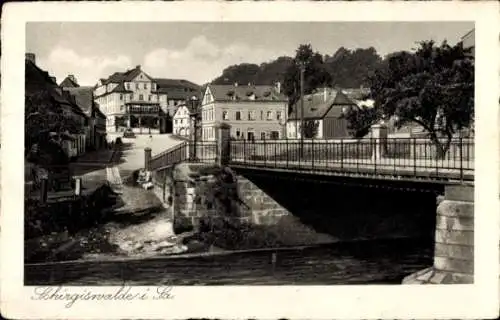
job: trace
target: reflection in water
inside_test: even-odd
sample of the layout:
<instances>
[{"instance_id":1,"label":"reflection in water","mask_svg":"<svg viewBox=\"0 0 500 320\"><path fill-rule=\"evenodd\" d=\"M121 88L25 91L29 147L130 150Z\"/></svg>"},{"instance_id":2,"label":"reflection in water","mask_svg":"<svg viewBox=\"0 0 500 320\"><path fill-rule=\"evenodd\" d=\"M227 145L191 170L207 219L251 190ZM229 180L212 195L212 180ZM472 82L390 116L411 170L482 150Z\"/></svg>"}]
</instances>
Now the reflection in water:
<instances>
[{"instance_id":1,"label":"reflection in water","mask_svg":"<svg viewBox=\"0 0 500 320\"><path fill-rule=\"evenodd\" d=\"M25 268L26 285L45 284L88 285L157 285L163 284L178 285L310 285L359 284L398 284L407 275L432 265L433 247L432 241L417 239L394 239L389 240L365 241L342 243L299 249L264 250L260 251L185 258L159 258L130 261L71 262L53 265L32 265Z\"/></svg>"}]
</instances>

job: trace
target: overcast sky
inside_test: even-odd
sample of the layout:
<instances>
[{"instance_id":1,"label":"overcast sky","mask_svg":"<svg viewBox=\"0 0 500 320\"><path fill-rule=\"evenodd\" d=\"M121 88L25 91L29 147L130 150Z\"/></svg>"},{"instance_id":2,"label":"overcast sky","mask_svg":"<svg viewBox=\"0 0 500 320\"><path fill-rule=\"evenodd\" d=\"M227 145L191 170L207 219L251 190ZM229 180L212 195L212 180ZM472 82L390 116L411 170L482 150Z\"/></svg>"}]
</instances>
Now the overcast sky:
<instances>
[{"instance_id":1,"label":"overcast sky","mask_svg":"<svg viewBox=\"0 0 500 320\"><path fill-rule=\"evenodd\" d=\"M72 22L62 23L27 23L26 46L27 52L35 53L38 65L56 77L59 83L67 74L74 74L81 85L94 85L99 78L107 77L114 72L121 71L141 65L145 71L153 77L172 78L182 78L201 84L208 82L221 74L223 69L231 65L243 62L260 63L272 60L282 55L293 56L296 48L301 44L310 43L315 51L331 55L341 46L351 49L373 47L382 55L401 50L409 50L415 46L415 42L433 39L439 42L446 40L453 44L474 27L472 22L325 22L213 23L174 22L146 23L129 22L125 23L80 23Z\"/></svg>"}]
</instances>

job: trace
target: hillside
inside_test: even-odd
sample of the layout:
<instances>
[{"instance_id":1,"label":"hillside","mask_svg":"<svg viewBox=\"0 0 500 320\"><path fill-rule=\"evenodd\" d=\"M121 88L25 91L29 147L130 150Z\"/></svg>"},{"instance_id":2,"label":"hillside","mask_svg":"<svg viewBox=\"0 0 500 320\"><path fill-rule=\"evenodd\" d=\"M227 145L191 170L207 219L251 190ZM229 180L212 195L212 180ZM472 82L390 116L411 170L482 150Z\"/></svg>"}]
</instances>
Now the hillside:
<instances>
[{"instance_id":1,"label":"hillside","mask_svg":"<svg viewBox=\"0 0 500 320\"><path fill-rule=\"evenodd\" d=\"M343 88L355 88L368 85L366 79L368 75L381 65L382 59L373 47L365 49L359 49L351 50L341 47L336 52L331 55L325 54L320 54L322 60L321 62L324 68L331 76L331 85L337 86ZM236 82L241 84L245 84L249 83L270 85L278 81L285 82L285 76L288 70L294 63L294 57L283 56L269 62L258 65L256 64L244 63L230 66L223 70L222 74L211 82L214 84L232 84Z\"/></svg>"}]
</instances>

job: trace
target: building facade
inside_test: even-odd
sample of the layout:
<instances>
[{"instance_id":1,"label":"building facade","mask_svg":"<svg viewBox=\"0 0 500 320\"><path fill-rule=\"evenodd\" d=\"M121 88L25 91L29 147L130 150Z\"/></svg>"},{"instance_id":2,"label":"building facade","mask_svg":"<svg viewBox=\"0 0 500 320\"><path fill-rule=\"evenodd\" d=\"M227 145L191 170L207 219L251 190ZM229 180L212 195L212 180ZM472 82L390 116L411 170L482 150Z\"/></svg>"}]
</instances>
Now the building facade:
<instances>
[{"instance_id":1,"label":"building facade","mask_svg":"<svg viewBox=\"0 0 500 320\"><path fill-rule=\"evenodd\" d=\"M193 95L199 96L199 87L191 82L183 80L153 78L143 71L139 65L133 69L122 72L116 72L106 79L100 79L94 89L95 100L99 105L102 112L107 116L106 132L122 132L129 129L137 133L166 133L172 131L172 118L178 105Z\"/></svg>"},{"instance_id":2,"label":"building facade","mask_svg":"<svg viewBox=\"0 0 500 320\"><path fill-rule=\"evenodd\" d=\"M279 139L285 137L285 130L288 100L281 90L279 82L276 86L262 85L209 85L206 89L202 98L201 111L201 136L203 140L215 140L215 125L220 122L225 122L231 125L231 138L236 139L254 140L265 139Z\"/></svg>"},{"instance_id":3,"label":"building facade","mask_svg":"<svg viewBox=\"0 0 500 320\"><path fill-rule=\"evenodd\" d=\"M185 137L189 137L190 133L190 127L191 123L190 112L189 108L185 105L180 105L177 109L173 117L173 134Z\"/></svg>"},{"instance_id":4,"label":"building facade","mask_svg":"<svg viewBox=\"0 0 500 320\"><path fill-rule=\"evenodd\" d=\"M63 90L71 95L75 102L82 111L82 112L86 114L89 120L85 129L86 141L86 149L93 150L99 149L105 147L106 135L106 116L100 111L98 106L94 99L93 92L93 87L85 86L80 86L73 75L69 75L59 85Z\"/></svg>"},{"instance_id":5,"label":"building facade","mask_svg":"<svg viewBox=\"0 0 500 320\"><path fill-rule=\"evenodd\" d=\"M348 121L341 116L350 108L357 107L356 103L340 90L328 88L322 88L311 94L304 96L304 124L314 126L316 130L308 130L315 133L310 136L303 136L307 138L328 139L349 137L348 128ZM287 123L287 138L292 139L301 138L302 132L301 128L302 116L301 100L299 99L292 107L292 111L289 116Z\"/></svg>"}]
</instances>

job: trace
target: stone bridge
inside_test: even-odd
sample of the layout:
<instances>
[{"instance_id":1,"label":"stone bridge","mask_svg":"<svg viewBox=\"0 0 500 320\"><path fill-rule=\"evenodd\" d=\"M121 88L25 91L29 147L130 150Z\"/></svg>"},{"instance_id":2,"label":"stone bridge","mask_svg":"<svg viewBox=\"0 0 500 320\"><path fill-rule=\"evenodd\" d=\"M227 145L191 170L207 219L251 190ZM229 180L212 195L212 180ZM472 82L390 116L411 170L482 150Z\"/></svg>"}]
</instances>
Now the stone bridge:
<instances>
[{"instance_id":1,"label":"stone bridge","mask_svg":"<svg viewBox=\"0 0 500 320\"><path fill-rule=\"evenodd\" d=\"M473 170L468 159L457 168L450 166L433 167L432 174L423 174L425 167L414 167L413 174L401 174L396 170L381 170L388 156L380 139L372 144L372 153L378 153L378 161L372 159L370 163L378 165L378 171L373 171L373 166L365 164L364 170L353 171L352 158L343 161L351 164L347 174L334 170L276 170L278 161L272 162L266 157L257 161L271 162L269 166L250 164L242 165L251 158L231 155L234 147L229 140L228 126L220 125L216 142L185 143L152 158L150 149L145 150L145 167L152 172L154 191L168 209L174 222L175 232L192 231L200 237L204 237L218 246L229 249L279 247L377 239L417 238L434 248L434 265L425 270L407 277L404 283L473 283L473 221L474 215L473 192ZM444 173L441 177L438 173L442 168ZM290 163L289 159L279 160Z\"/></svg>"}]
</instances>

